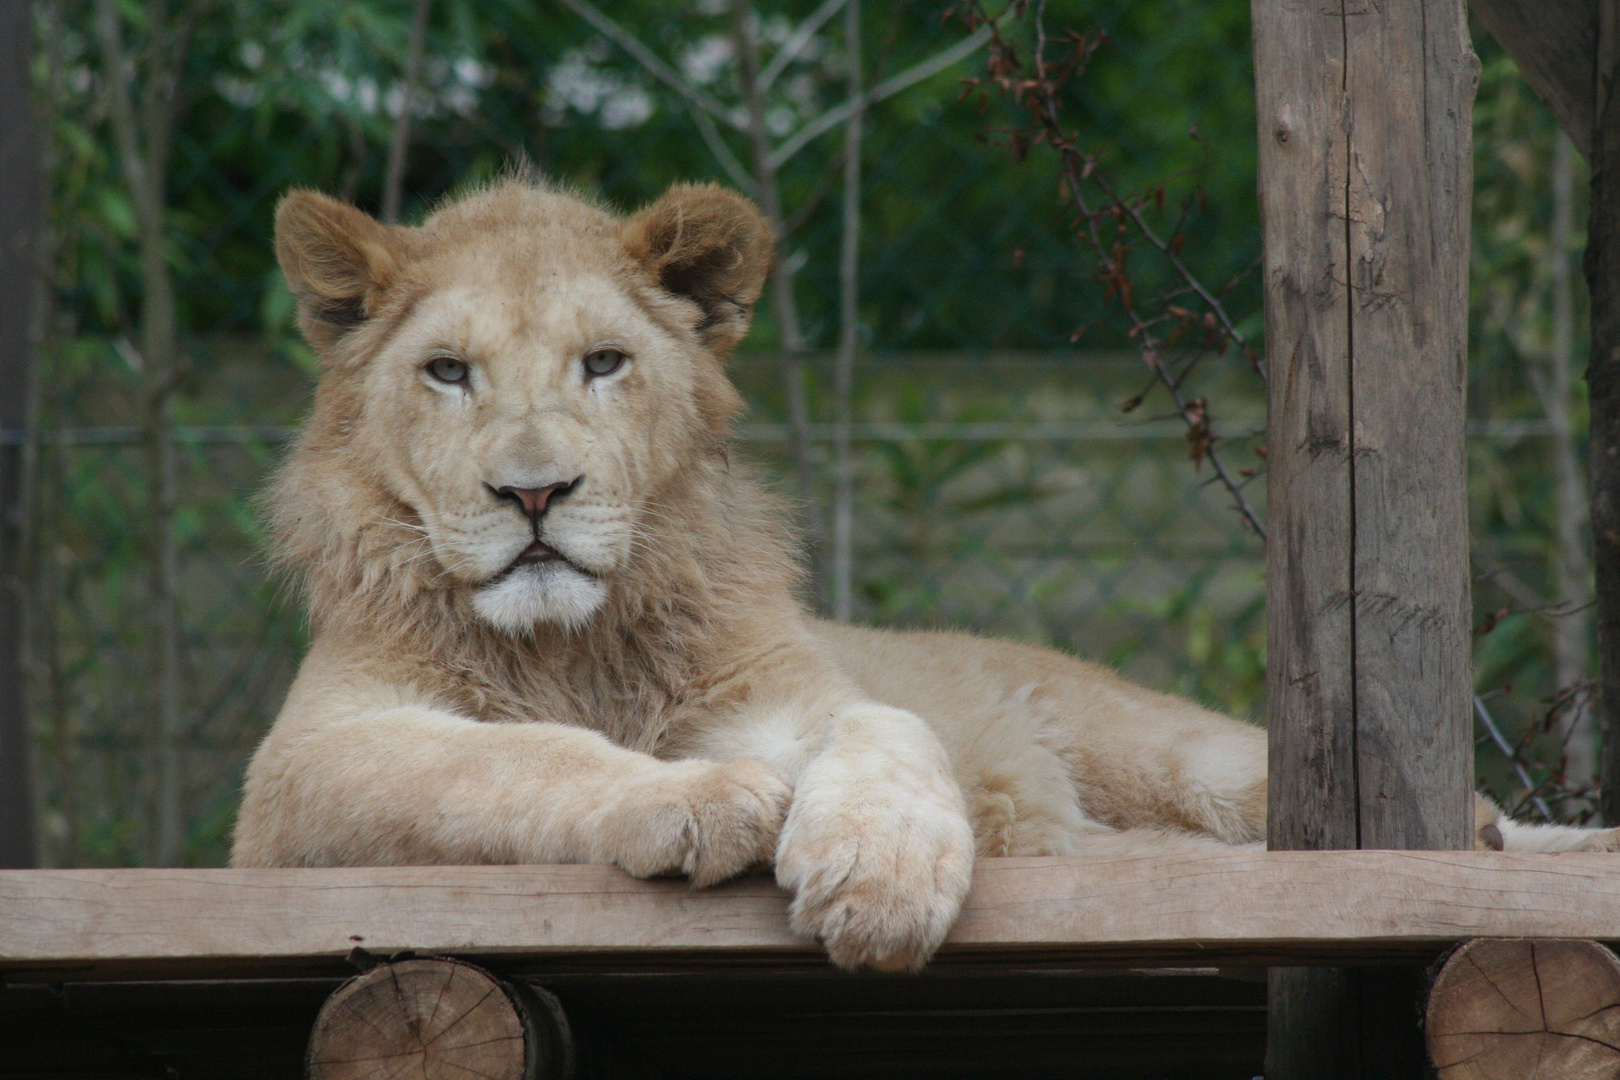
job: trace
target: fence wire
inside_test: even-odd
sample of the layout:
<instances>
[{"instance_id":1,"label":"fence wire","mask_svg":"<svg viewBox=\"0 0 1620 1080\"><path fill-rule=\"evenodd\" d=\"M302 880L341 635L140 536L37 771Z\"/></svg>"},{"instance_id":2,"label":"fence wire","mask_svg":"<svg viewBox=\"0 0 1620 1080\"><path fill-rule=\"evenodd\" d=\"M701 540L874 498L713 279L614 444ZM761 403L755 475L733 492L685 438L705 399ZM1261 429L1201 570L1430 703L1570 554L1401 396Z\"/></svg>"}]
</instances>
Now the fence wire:
<instances>
[{"instance_id":1,"label":"fence wire","mask_svg":"<svg viewBox=\"0 0 1620 1080\"><path fill-rule=\"evenodd\" d=\"M406 221L518 159L623 208L651 199L672 181L708 177L758 191L740 83L734 4L433 4L418 85L404 83L410 5L169 3L186 36L154 61L156 6L121 5L137 104L167 72L176 86L164 198L164 256L173 285L178 336L173 383L156 389L143 343L153 278L140 257L139 208L113 150L115 80L94 20L105 4L42 3L38 82L51 140L51 302L32 428L4 435L30 448L28 655L42 854L53 865L220 864L226 855L243 765L277 710L308 636L295 599L266 575L252 498L309 401L315 362L292 331L292 305L269 253L274 200L291 185L318 186L376 211L386 200L388 150L402 109L412 116L403 188ZM1259 721L1264 715L1264 549L1190 457L1185 423L1152 393L1126 414L1147 381L1092 266L1071 240L1053 172L991 143L1007 118L961 98L958 79L983 70L972 54L869 106L862 152L857 330L852 391L851 616L878 625L967 628L1056 646L1115 665L1135 679ZM1482 779L1514 803L1533 785L1565 817L1586 811L1565 763L1586 670L1558 640L1584 600L1562 588L1556 472L1581 423L1551 418L1557 252L1576 256L1553 232L1552 123L1484 42L1471 474L1483 706L1511 749L1481 748ZM1074 119L1124 189L1168 184L1170 206L1186 203L1187 258L1212 282L1238 281L1226 301L1258 338L1257 223L1246 0L1051 3L1048 22L1110 35L1073 94ZM798 504L821 559L836 488L841 129L798 138L844 102L844 42L827 3L752 9L749 25L773 84L764 103L801 342L806 470L797 459L790 331L769 302L732 370L749 404L738 438ZM925 5L869 5L863 17L869 88L910 75L963 43L968 30ZM1208 359L1192 378L1263 513L1264 389L1244 362ZM174 443L174 514L155 535L151 442L158 427ZM169 647L178 666L178 726L161 723L154 653ZM168 588L179 610L175 642L153 640L154 590ZM670 67L682 92L625 46L627 38ZM163 808L178 814L180 836L164 841ZM152 568L167 557L175 571L165 586Z\"/></svg>"}]
</instances>

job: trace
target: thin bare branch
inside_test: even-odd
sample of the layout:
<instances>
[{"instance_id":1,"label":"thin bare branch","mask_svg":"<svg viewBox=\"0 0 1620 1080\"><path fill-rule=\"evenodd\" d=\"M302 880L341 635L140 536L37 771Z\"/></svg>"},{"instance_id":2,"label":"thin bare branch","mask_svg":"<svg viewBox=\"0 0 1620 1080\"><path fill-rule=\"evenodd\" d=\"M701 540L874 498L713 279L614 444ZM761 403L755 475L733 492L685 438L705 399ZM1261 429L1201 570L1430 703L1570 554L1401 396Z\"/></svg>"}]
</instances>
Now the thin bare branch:
<instances>
[{"instance_id":1,"label":"thin bare branch","mask_svg":"<svg viewBox=\"0 0 1620 1080\"><path fill-rule=\"evenodd\" d=\"M1191 411L1179 385L1159 359L1162 346L1135 308L1128 295L1121 293L1120 302L1152 370L1171 398L1178 412L1192 429L1202 428L1209 433L1209 444L1205 456L1235 502L1243 518L1263 541L1266 537L1264 526L1236 481L1232 478L1220 457L1204 410ZM1098 225L1099 216L1085 199L1079 155L1063 134L1057 115L1055 92L1043 95L1042 125L1060 140L1055 143L1063 162L1063 170L1071 194L1085 219L1087 239L1102 264L1107 266L1111 257ZM1037 13L1038 46L1035 55L1038 76L1045 85L1044 28L1040 20L1044 12L1044 3Z\"/></svg>"},{"instance_id":2,"label":"thin bare branch","mask_svg":"<svg viewBox=\"0 0 1620 1080\"><path fill-rule=\"evenodd\" d=\"M746 130L738 124L732 112L715 99L699 90L679 73L661 60L635 37L586 0L562 0L578 15L622 48L652 76L674 90L681 97L706 145L730 180L744 191L757 196L754 179L725 142L714 123L716 117L737 130Z\"/></svg>"},{"instance_id":3,"label":"thin bare branch","mask_svg":"<svg viewBox=\"0 0 1620 1080\"><path fill-rule=\"evenodd\" d=\"M759 75L759 89L761 93L767 92L785 69L798 56L820 28L845 4L848 0L827 0L801 23L777 51Z\"/></svg>"},{"instance_id":4,"label":"thin bare branch","mask_svg":"<svg viewBox=\"0 0 1620 1080\"><path fill-rule=\"evenodd\" d=\"M1252 352L1247 338L1241 333L1221 302L1187 267L1173 247L1156 234L1142 214L1138 203L1124 199L1115 193L1105 174L1094 171L1092 178L1110 199L1127 213L1145 238L1160 251L1184 282L1214 313L1226 335L1248 355ZM1257 372L1264 382L1267 374L1263 357L1255 353L1252 357Z\"/></svg>"},{"instance_id":5,"label":"thin bare branch","mask_svg":"<svg viewBox=\"0 0 1620 1080\"><path fill-rule=\"evenodd\" d=\"M1534 806L1547 820L1556 820L1548 804L1537 792L1541 785L1535 783L1521 759L1518 750L1509 743L1487 709L1481 697L1475 694L1473 700L1476 714L1493 742L1508 760L1521 782L1525 787Z\"/></svg>"},{"instance_id":6,"label":"thin bare branch","mask_svg":"<svg viewBox=\"0 0 1620 1080\"><path fill-rule=\"evenodd\" d=\"M1548 251L1553 331L1548 379L1536 379L1537 389L1554 435L1548 448L1553 460L1557 514L1556 518L1553 574L1558 594L1570 598L1589 593L1591 577L1589 508L1578 434L1573 421L1575 336L1573 261L1570 250L1574 234L1576 149L1569 138L1557 132L1552 179L1554 202ZM1575 613L1559 622L1554 631L1555 684L1568 687L1588 678L1591 616ZM1598 774L1595 736L1590 710L1570 710L1565 724L1566 772L1585 784Z\"/></svg>"},{"instance_id":7,"label":"thin bare branch","mask_svg":"<svg viewBox=\"0 0 1620 1080\"><path fill-rule=\"evenodd\" d=\"M1006 16L1005 12L957 44L875 86L858 100L846 100L807 123L772 152L768 161L772 169L778 169L815 138L848 119L855 111L862 111L963 60L990 40L998 21Z\"/></svg>"},{"instance_id":8,"label":"thin bare branch","mask_svg":"<svg viewBox=\"0 0 1620 1080\"><path fill-rule=\"evenodd\" d=\"M148 491L148 645L151 650L152 696L145 743L150 765L146 794L151 816L147 856L152 865L169 865L180 857L183 839L180 801L182 785L179 751L183 704L179 661L178 556L175 528L177 501L176 451L172 422L172 401L181 371L172 272L167 258L166 167L173 128L175 76L185 45L185 21L172 21L166 4L156 0L145 9L147 68L137 72L135 56L125 42L123 17L114 0L98 0L95 11L96 32L109 79L109 112L123 175L136 211L136 237L142 286L140 319L143 440ZM137 73L143 97L136 104Z\"/></svg>"},{"instance_id":9,"label":"thin bare branch","mask_svg":"<svg viewBox=\"0 0 1620 1080\"><path fill-rule=\"evenodd\" d=\"M711 96L696 88L681 74L658 58L652 51L588 0L561 0L564 4L636 60L649 74L674 90L696 109L700 109L729 126L741 130L746 130L727 109Z\"/></svg>"},{"instance_id":10,"label":"thin bare branch","mask_svg":"<svg viewBox=\"0 0 1620 1080\"><path fill-rule=\"evenodd\" d=\"M386 167L381 213L382 220L390 225L398 222L401 208L406 157L409 146L410 129L420 80L425 44L426 27L432 0L415 0L407 51L400 112L394 123Z\"/></svg>"},{"instance_id":11,"label":"thin bare branch","mask_svg":"<svg viewBox=\"0 0 1620 1080\"><path fill-rule=\"evenodd\" d=\"M1185 397L1180 381L1162 360L1168 343L1154 331L1168 316L1182 317L1188 314L1168 307L1165 314L1147 315L1139 309L1124 269L1124 247L1107 242L1101 232L1101 219L1128 220L1149 235L1139 207L1120 197L1096 170L1095 163L1081 153L1057 114L1061 86L1080 70L1096 43L1074 35L1071 54L1054 67L1047 57L1048 44L1042 0L1034 12L1033 78L1022 76L1014 47L1003 38L999 22L984 13L981 2L970 4L971 24L989 33L992 81L1027 110L1039 129L1034 138L1019 130L1012 135L1015 152L1022 153L1035 143L1044 142L1057 153L1063 189L1079 211L1080 238L1094 252L1101 272L1108 278L1111 295L1130 324L1130 334L1154 379L1163 386L1187 428L1195 461L1208 460L1217 478L1230 495L1245 524L1264 541L1265 527L1243 492L1245 483L1234 478L1219 452L1220 440L1210 422L1207 401ZM1187 286L1212 306L1210 329L1242 346L1246 344L1213 295L1176 257L1172 264ZM1086 181L1097 184L1107 203L1096 207L1086 196ZM1153 234L1148 238L1163 254L1174 257L1174 248Z\"/></svg>"},{"instance_id":12,"label":"thin bare branch","mask_svg":"<svg viewBox=\"0 0 1620 1080\"><path fill-rule=\"evenodd\" d=\"M784 380L793 440L796 478L800 489L813 574L819 586L821 575L820 542L823 538L822 517L815 503L815 451L810 438L804 367L805 344L799 324L794 286L797 265L791 257L778 257L771 273L771 303L783 356ZM759 84L758 46L754 34L754 15L748 0L732 0L733 28L741 90L748 119L747 129L755 163L756 196L779 242L785 237L784 219L765 119L764 97Z\"/></svg>"},{"instance_id":13,"label":"thin bare branch","mask_svg":"<svg viewBox=\"0 0 1620 1080\"><path fill-rule=\"evenodd\" d=\"M741 190L757 197L754 178L726 144L709 115L702 109L688 102L687 110L706 145L728 177Z\"/></svg>"},{"instance_id":14,"label":"thin bare branch","mask_svg":"<svg viewBox=\"0 0 1620 1080\"><path fill-rule=\"evenodd\" d=\"M845 12L845 36L849 67L847 96L852 108L845 130L842 229L840 260L840 333L835 368L835 489L832 546L833 618L844 623L852 617L854 468L851 441L853 414L853 370L858 331L858 266L860 231L861 153L864 114L859 104L863 97L859 0L849 0Z\"/></svg>"}]
</instances>

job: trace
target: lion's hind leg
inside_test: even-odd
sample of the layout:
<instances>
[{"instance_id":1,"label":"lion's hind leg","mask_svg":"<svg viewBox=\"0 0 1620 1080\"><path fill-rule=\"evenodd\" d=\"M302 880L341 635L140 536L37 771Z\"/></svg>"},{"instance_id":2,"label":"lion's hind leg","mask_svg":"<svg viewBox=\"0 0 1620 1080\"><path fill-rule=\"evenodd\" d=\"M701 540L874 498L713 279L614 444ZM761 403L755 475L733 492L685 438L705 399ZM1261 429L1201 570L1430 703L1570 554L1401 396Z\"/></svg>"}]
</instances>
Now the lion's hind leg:
<instances>
[{"instance_id":1,"label":"lion's hind leg","mask_svg":"<svg viewBox=\"0 0 1620 1080\"><path fill-rule=\"evenodd\" d=\"M1071 694L1048 702L1049 720L1046 739L1067 760L1083 813L1088 817L1119 830L1162 830L1205 837L1232 846L1260 841L1266 836L1267 756L1265 731L1190 703L1115 680L1085 698Z\"/></svg>"},{"instance_id":2,"label":"lion's hind leg","mask_svg":"<svg viewBox=\"0 0 1620 1080\"><path fill-rule=\"evenodd\" d=\"M1262 848L1263 843L1231 843L1213 836L1172 828L1134 828L1118 829L1086 818L1072 800L1069 812L1047 813L1039 802L1018 801L1003 787L975 785L966 792L979 857L1009 856L1092 855L1118 856L1187 855L1201 852L1228 851L1235 847Z\"/></svg>"},{"instance_id":3,"label":"lion's hind leg","mask_svg":"<svg viewBox=\"0 0 1620 1080\"><path fill-rule=\"evenodd\" d=\"M1263 741L1257 751L1248 729L1229 722L1207 729L1197 722L1179 738L1136 747L1140 752L1109 758L1099 755L1096 741L1079 748L1050 737L1055 718L1047 718L1044 731L1024 739L1009 721L985 727L999 753L968 759L970 778L964 788L979 856L1055 855L1210 850L1255 842L1263 838L1266 796Z\"/></svg>"},{"instance_id":4,"label":"lion's hind leg","mask_svg":"<svg viewBox=\"0 0 1620 1080\"><path fill-rule=\"evenodd\" d=\"M1003 752L972 770L973 778L963 786L975 838L976 854L981 857L1010 856L1068 855L1081 853L1083 836L1100 826L1085 817L1075 786L1061 757L1033 740L1002 748Z\"/></svg>"}]
</instances>

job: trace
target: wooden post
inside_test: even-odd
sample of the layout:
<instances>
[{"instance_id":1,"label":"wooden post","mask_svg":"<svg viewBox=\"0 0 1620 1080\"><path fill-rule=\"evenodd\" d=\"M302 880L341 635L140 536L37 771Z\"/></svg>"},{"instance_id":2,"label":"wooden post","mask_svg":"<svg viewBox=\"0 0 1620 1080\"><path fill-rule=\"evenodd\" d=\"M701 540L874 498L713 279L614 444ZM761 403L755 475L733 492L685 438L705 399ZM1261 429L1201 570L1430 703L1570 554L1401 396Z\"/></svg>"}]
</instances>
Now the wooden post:
<instances>
[{"instance_id":1,"label":"wooden post","mask_svg":"<svg viewBox=\"0 0 1620 1080\"><path fill-rule=\"evenodd\" d=\"M1445 849L1470 847L1471 729L1470 609L1464 441L1472 101L1479 66L1470 46L1462 1L1253 0L1269 368L1268 688L1270 705L1269 846L1274 849L1392 848ZM1415 973L1273 969L1267 1079L1421 1076L1424 1066Z\"/></svg>"},{"instance_id":2,"label":"wooden post","mask_svg":"<svg viewBox=\"0 0 1620 1080\"><path fill-rule=\"evenodd\" d=\"M1590 158L1592 141L1594 96L1592 92L1593 61L1597 29L1597 10L1593 0L1471 0L1470 7L1484 26L1513 60L1524 78L1543 101L1580 152Z\"/></svg>"},{"instance_id":3,"label":"wooden post","mask_svg":"<svg viewBox=\"0 0 1620 1080\"><path fill-rule=\"evenodd\" d=\"M0 298L0 380L7 388L0 396L0 430L13 437L0 439L0 867L28 867L35 861L29 730L23 679L22 600L23 569L20 549L24 450L20 438L31 371L33 300L39 284L38 248L40 179L30 78L32 58L32 4L25 0L0 0Z\"/></svg>"}]
</instances>

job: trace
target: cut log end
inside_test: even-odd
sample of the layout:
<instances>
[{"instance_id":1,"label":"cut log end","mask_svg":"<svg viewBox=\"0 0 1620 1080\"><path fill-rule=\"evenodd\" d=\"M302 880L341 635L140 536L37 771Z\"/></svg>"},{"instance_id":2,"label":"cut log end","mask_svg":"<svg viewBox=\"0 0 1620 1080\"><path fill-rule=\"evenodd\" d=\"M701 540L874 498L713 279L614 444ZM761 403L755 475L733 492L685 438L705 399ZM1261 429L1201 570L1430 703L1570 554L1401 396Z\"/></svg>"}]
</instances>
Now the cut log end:
<instances>
[{"instance_id":1,"label":"cut log end","mask_svg":"<svg viewBox=\"0 0 1620 1080\"><path fill-rule=\"evenodd\" d=\"M1609 1080L1620 1075L1620 959L1595 941L1544 939L1474 939L1448 957L1431 990L1426 1017L1428 1050L1441 1080Z\"/></svg>"},{"instance_id":2,"label":"cut log end","mask_svg":"<svg viewBox=\"0 0 1620 1080\"><path fill-rule=\"evenodd\" d=\"M307 1056L311 1080L358 1080L384 1075L434 1080L480 1076L495 1080L524 1080L564 1075L566 1030L553 998L525 987L509 987L481 968L459 961L434 957L383 964L341 986L324 1004L314 1027Z\"/></svg>"}]
</instances>

